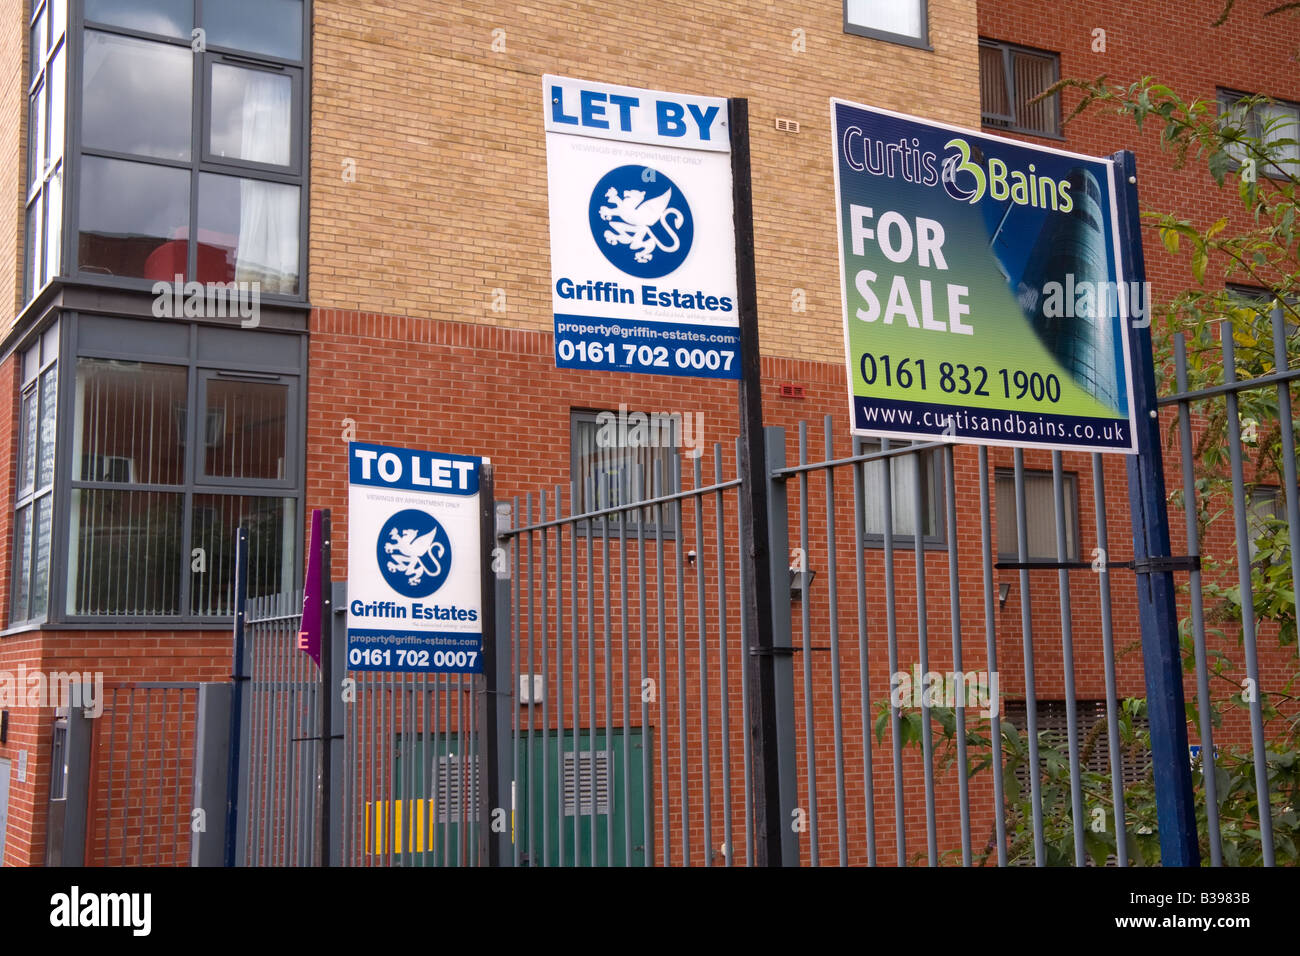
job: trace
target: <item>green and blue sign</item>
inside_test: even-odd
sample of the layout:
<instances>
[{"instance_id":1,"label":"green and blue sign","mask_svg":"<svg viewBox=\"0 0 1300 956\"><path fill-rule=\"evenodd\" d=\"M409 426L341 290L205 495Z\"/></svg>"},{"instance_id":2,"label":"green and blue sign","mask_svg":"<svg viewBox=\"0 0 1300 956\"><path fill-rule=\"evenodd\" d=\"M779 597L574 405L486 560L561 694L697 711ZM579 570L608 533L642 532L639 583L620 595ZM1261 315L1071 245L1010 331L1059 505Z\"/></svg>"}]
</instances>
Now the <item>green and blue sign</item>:
<instances>
[{"instance_id":1,"label":"green and blue sign","mask_svg":"<svg viewBox=\"0 0 1300 956\"><path fill-rule=\"evenodd\" d=\"M864 435L1057 449L1134 452L1133 401L1126 321L1148 321L1150 305L1146 292L1125 282L1115 203L1114 169L1110 161L1017 142L832 99L838 233L852 431Z\"/></svg>"}]
</instances>

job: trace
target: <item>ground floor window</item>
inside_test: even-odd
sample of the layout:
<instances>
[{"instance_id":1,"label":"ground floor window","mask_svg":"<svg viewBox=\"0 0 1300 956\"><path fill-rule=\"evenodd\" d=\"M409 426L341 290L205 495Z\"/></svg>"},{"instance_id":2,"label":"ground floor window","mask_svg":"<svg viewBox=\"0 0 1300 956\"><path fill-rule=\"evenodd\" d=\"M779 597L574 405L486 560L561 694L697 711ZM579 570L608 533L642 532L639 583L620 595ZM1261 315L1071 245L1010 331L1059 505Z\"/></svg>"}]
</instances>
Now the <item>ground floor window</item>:
<instances>
[{"instance_id":1,"label":"ground floor window","mask_svg":"<svg viewBox=\"0 0 1300 956\"><path fill-rule=\"evenodd\" d=\"M12 623L43 620L48 615L54 492L58 381L59 328L56 324L37 337L19 358L22 376L17 427L18 450L12 562L13 574L10 617Z\"/></svg>"},{"instance_id":2,"label":"ground floor window","mask_svg":"<svg viewBox=\"0 0 1300 956\"><path fill-rule=\"evenodd\" d=\"M12 624L43 617L71 622L126 618L138 624L227 619L233 612L236 532L242 527L250 533L249 594L259 596L293 590L298 583L298 542L302 536L302 380L306 353L300 337L276 332L65 315L63 381L44 395L44 376L53 366L41 368L31 413L24 404L22 429L35 433L33 479L17 500L16 565L33 567L24 590L15 587ZM19 615L19 600L40 607L29 597L38 582L53 601L49 613ZM43 399L63 410L60 427L41 430ZM43 555L48 584L34 576L36 556ZM43 551L34 547L43 532Z\"/></svg>"}]
</instances>

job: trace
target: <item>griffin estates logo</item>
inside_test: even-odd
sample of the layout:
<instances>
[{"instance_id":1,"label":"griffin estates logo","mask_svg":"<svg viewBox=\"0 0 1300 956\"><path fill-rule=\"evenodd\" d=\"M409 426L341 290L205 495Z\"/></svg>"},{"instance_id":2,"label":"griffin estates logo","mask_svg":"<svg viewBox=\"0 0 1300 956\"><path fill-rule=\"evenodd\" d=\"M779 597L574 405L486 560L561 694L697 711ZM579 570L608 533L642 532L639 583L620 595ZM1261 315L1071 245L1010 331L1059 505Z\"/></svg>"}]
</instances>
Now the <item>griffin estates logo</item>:
<instances>
[{"instance_id":1,"label":"griffin estates logo","mask_svg":"<svg viewBox=\"0 0 1300 956\"><path fill-rule=\"evenodd\" d=\"M437 591L445 581L449 572L452 558L450 541L446 530L432 515L417 509L406 509L395 514L385 522L380 532L377 548L377 557L383 578L398 593L407 597L427 597Z\"/></svg>"},{"instance_id":2,"label":"griffin estates logo","mask_svg":"<svg viewBox=\"0 0 1300 956\"><path fill-rule=\"evenodd\" d=\"M663 173L646 166L626 165L615 168L600 179L593 191L589 205L589 219L593 236L606 260L624 272L642 278L659 278L676 270L686 259L693 241L694 225L690 208L679 187Z\"/></svg>"}]
</instances>

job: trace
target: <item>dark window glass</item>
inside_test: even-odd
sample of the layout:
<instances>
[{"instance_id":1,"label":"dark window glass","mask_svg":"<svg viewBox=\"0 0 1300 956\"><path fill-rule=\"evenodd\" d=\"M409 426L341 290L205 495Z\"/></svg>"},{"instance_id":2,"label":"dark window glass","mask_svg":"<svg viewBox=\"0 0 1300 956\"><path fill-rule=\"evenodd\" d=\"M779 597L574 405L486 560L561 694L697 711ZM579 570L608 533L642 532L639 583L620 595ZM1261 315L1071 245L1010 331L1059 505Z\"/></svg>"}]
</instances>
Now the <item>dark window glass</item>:
<instances>
[{"instance_id":1,"label":"dark window glass","mask_svg":"<svg viewBox=\"0 0 1300 956\"><path fill-rule=\"evenodd\" d=\"M47 36L46 11L43 9L31 26L29 49L31 59L29 76L35 76L42 70L47 50L46 46Z\"/></svg>"},{"instance_id":2,"label":"dark window glass","mask_svg":"<svg viewBox=\"0 0 1300 956\"><path fill-rule=\"evenodd\" d=\"M193 27L193 0L85 0L85 20L114 25L170 37L190 38ZM219 6L222 0L215 0Z\"/></svg>"},{"instance_id":3,"label":"dark window glass","mask_svg":"<svg viewBox=\"0 0 1300 956\"><path fill-rule=\"evenodd\" d=\"M258 597L291 591L294 586L293 544L298 533L296 500L291 498L205 495L195 495L193 501L191 548L203 549L206 567L200 572L191 563L191 584L190 613L202 617L223 617L233 614L233 586L235 566L234 542L237 530L242 526L249 531L249 596Z\"/></svg>"},{"instance_id":4,"label":"dark window glass","mask_svg":"<svg viewBox=\"0 0 1300 956\"><path fill-rule=\"evenodd\" d=\"M53 496L48 494L38 499L36 506L36 529L34 567L30 618L37 619L45 617L48 610L49 591L48 586L50 551L51 547L51 524Z\"/></svg>"},{"instance_id":5,"label":"dark window glass","mask_svg":"<svg viewBox=\"0 0 1300 956\"><path fill-rule=\"evenodd\" d=\"M212 69L211 125L209 150L213 157L283 166L292 162L293 82L286 74L245 68L223 63L214 63Z\"/></svg>"},{"instance_id":6,"label":"dark window glass","mask_svg":"<svg viewBox=\"0 0 1300 956\"><path fill-rule=\"evenodd\" d=\"M22 420L23 424L21 457L22 465L20 491L28 491L34 488L36 475L36 437L38 418L38 395L34 388L24 394L22 402Z\"/></svg>"},{"instance_id":7,"label":"dark window glass","mask_svg":"<svg viewBox=\"0 0 1300 956\"><path fill-rule=\"evenodd\" d=\"M184 480L184 434L187 422L187 372L184 367L88 358L78 360L78 406L76 411L74 456L77 480L131 484L181 484Z\"/></svg>"},{"instance_id":8,"label":"dark window glass","mask_svg":"<svg viewBox=\"0 0 1300 956\"><path fill-rule=\"evenodd\" d=\"M1026 471L1024 479L1027 526L1028 560L1054 561L1058 558L1053 477L1051 473ZM1015 560L1018 554L1017 523L1014 473L1000 472L995 477L998 530L998 553L1002 559ZM1062 474L1066 535L1066 560L1079 560L1077 482L1076 474Z\"/></svg>"},{"instance_id":9,"label":"dark window glass","mask_svg":"<svg viewBox=\"0 0 1300 956\"><path fill-rule=\"evenodd\" d=\"M182 161L189 160L191 153L191 129L193 54L189 48L92 31L86 31L83 80L83 145L89 148Z\"/></svg>"},{"instance_id":10,"label":"dark window glass","mask_svg":"<svg viewBox=\"0 0 1300 956\"><path fill-rule=\"evenodd\" d=\"M1029 50L994 41L981 40L979 53L982 120L985 125L1023 132L1057 136L1060 131L1060 99L1059 94L1034 102L1036 98L1057 81L1059 72L1059 57L1055 54Z\"/></svg>"},{"instance_id":11,"label":"dark window glass","mask_svg":"<svg viewBox=\"0 0 1300 956\"><path fill-rule=\"evenodd\" d=\"M173 281L176 274L185 274L189 217L189 172L180 169L88 156L83 159L80 211L79 255L82 271L98 274Z\"/></svg>"},{"instance_id":12,"label":"dark window glass","mask_svg":"<svg viewBox=\"0 0 1300 956\"><path fill-rule=\"evenodd\" d=\"M218 3L209 2L204 4L202 15L209 45L230 48L292 60L302 59L303 7L301 0L223 0Z\"/></svg>"},{"instance_id":13,"label":"dark window glass","mask_svg":"<svg viewBox=\"0 0 1300 956\"><path fill-rule=\"evenodd\" d=\"M174 615L180 613L180 578L182 562L182 519L184 496L178 493L141 492L94 489L73 489L71 502L72 522L70 558L68 566L68 613L80 616L124 615L141 616Z\"/></svg>"},{"instance_id":14,"label":"dark window glass","mask_svg":"<svg viewBox=\"0 0 1300 956\"><path fill-rule=\"evenodd\" d=\"M625 427L620 428L618 414L611 412L577 413L573 420L573 481L576 487L575 514L582 514L670 494L678 489L680 468L677 445L681 425L668 416L651 417L640 412L625 416ZM666 532L675 527L675 505L662 505L661 522ZM599 532L602 520L616 529L621 519L619 513L594 520L595 530ZM653 508L645 514L646 527L653 527L657 521ZM636 525L641 518L640 511L627 512L629 525Z\"/></svg>"},{"instance_id":15,"label":"dark window glass","mask_svg":"<svg viewBox=\"0 0 1300 956\"><path fill-rule=\"evenodd\" d=\"M212 477L279 480L285 478L288 403L289 389L287 385L215 379L207 381L206 398L205 475Z\"/></svg>"},{"instance_id":16,"label":"dark window glass","mask_svg":"<svg viewBox=\"0 0 1300 956\"><path fill-rule=\"evenodd\" d=\"M43 488L52 483L54 475L56 429L57 367L51 367L42 377L40 387L41 420L39 429L38 472L38 488Z\"/></svg>"},{"instance_id":17,"label":"dark window glass","mask_svg":"<svg viewBox=\"0 0 1300 956\"><path fill-rule=\"evenodd\" d=\"M45 125L44 88L42 84L29 96L29 114L30 148L28 154L28 183L29 187L41 177L44 167Z\"/></svg>"},{"instance_id":18,"label":"dark window glass","mask_svg":"<svg viewBox=\"0 0 1300 956\"><path fill-rule=\"evenodd\" d=\"M30 619L29 607L31 564L31 519L33 508L30 504L16 513L14 535L14 561L15 565L14 588L12 604L12 621L21 621Z\"/></svg>"},{"instance_id":19,"label":"dark window glass","mask_svg":"<svg viewBox=\"0 0 1300 956\"><path fill-rule=\"evenodd\" d=\"M296 294L298 290L300 187L286 184L202 173L199 192L199 225L198 280L202 282L258 282L262 293Z\"/></svg>"}]
</instances>

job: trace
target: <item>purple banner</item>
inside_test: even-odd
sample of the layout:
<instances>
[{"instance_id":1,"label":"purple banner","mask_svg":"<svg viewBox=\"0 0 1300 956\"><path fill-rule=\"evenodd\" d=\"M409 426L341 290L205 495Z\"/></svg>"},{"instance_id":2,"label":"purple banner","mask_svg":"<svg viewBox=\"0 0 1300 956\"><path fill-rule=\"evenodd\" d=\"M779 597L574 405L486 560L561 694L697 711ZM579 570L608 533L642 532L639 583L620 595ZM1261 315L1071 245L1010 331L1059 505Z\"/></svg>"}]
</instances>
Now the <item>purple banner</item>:
<instances>
[{"instance_id":1,"label":"purple banner","mask_svg":"<svg viewBox=\"0 0 1300 956\"><path fill-rule=\"evenodd\" d=\"M307 551L307 565L301 623L298 635L298 649L309 654L319 668L321 661L321 615L322 605L321 582L321 551L323 543L323 511L313 508L310 534Z\"/></svg>"}]
</instances>

